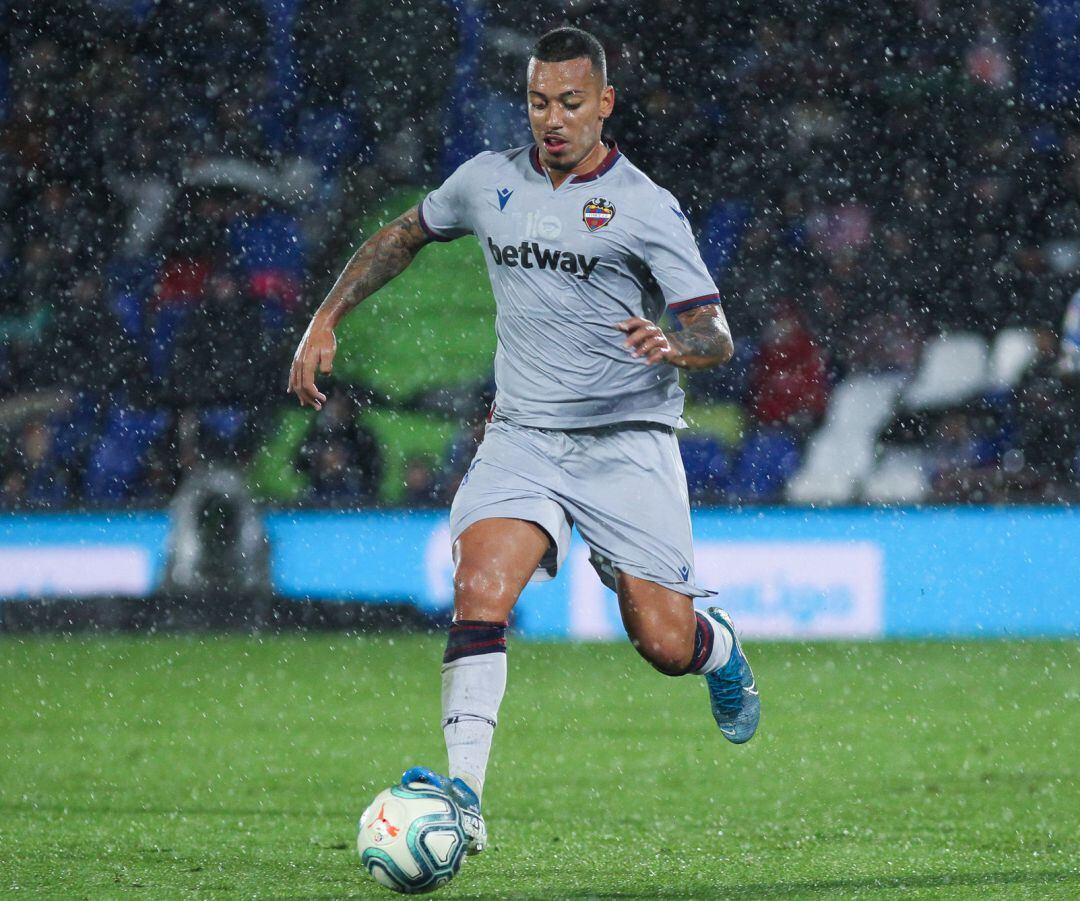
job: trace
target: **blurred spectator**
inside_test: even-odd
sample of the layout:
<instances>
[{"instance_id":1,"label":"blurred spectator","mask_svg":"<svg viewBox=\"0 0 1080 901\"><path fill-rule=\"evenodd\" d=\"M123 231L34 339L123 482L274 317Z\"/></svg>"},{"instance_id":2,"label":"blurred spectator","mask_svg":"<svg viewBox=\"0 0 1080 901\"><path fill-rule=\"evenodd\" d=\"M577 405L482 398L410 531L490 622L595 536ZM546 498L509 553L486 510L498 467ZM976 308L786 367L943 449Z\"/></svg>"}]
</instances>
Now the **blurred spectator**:
<instances>
[{"instance_id":1,"label":"blurred spectator","mask_svg":"<svg viewBox=\"0 0 1080 901\"><path fill-rule=\"evenodd\" d=\"M430 506L438 502L437 479L434 463L427 455L410 456L406 461L404 483L405 489L404 502L411 506Z\"/></svg>"},{"instance_id":2,"label":"blurred spectator","mask_svg":"<svg viewBox=\"0 0 1080 901\"><path fill-rule=\"evenodd\" d=\"M217 271L207 278L201 299L178 334L173 365L173 396L177 405L218 406L238 406L257 413L280 381L280 373L271 365L275 362L270 337L265 334L261 306L245 289L239 279L229 271Z\"/></svg>"},{"instance_id":3,"label":"blurred spectator","mask_svg":"<svg viewBox=\"0 0 1080 901\"><path fill-rule=\"evenodd\" d=\"M966 413L962 411L955 411L946 416L929 442L929 454L932 485L943 499L948 499L949 486L953 485L961 474L965 474L980 462L979 443Z\"/></svg>"},{"instance_id":4,"label":"blurred spectator","mask_svg":"<svg viewBox=\"0 0 1080 901\"><path fill-rule=\"evenodd\" d=\"M314 451L310 469L310 499L320 504L347 505L357 505L370 501L372 494L370 487L364 484L362 473L352 464L350 448L343 441L332 439L322 444Z\"/></svg>"},{"instance_id":5,"label":"blurred spectator","mask_svg":"<svg viewBox=\"0 0 1080 901\"><path fill-rule=\"evenodd\" d=\"M62 506L65 501L68 487L66 472L55 465L53 450L54 434L45 417L33 416L26 420L19 431L18 438L8 453L3 466L3 481L0 485L0 503L5 507L23 507L47 509Z\"/></svg>"},{"instance_id":6,"label":"blurred spectator","mask_svg":"<svg viewBox=\"0 0 1080 901\"><path fill-rule=\"evenodd\" d=\"M255 99L264 82L268 26L262 5L256 0L198 0L187 3L154 3L139 29L137 49L144 59L153 60L162 84L168 86L174 105L190 104L197 109L216 102L235 103L238 98Z\"/></svg>"},{"instance_id":7,"label":"blurred spectator","mask_svg":"<svg viewBox=\"0 0 1080 901\"><path fill-rule=\"evenodd\" d=\"M1062 373L1072 376L1080 376L1080 289L1072 295L1066 311L1062 327L1059 368Z\"/></svg>"},{"instance_id":8,"label":"blurred spectator","mask_svg":"<svg viewBox=\"0 0 1080 901\"><path fill-rule=\"evenodd\" d=\"M870 373L892 372L909 374L915 371L919 342L910 324L911 314L909 310L905 312L896 311L873 313L859 321L852 322L845 343L845 361L848 368L855 371Z\"/></svg>"},{"instance_id":9,"label":"blurred spectator","mask_svg":"<svg viewBox=\"0 0 1080 901\"><path fill-rule=\"evenodd\" d=\"M58 383L74 390L83 390L99 397L111 395L120 399L144 400L148 389L148 375L145 355L136 338L124 325L111 306L100 279L94 273L86 273L77 277L66 291L61 314L57 316L52 338L51 356L54 377Z\"/></svg>"},{"instance_id":10,"label":"blurred spectator","mask_svg":"<svg viewBox=\"0 0 1080 901\"><path fill-rule=\"evenodd\" d=\"M287 330L306 283L324 289L357 237L338 225L389 184L429 186L447 174L443 167L494 144L528 140L519 91L531 42L544 29L567 22L593 30L605 45L619 99L608 130L634 161L682 200L721 288L745 366L693 377L694 400L747 403L758 421L745 459L767 461L773 475L759 481L740 455L732 466L735 491L769 498L791 458L787 443L822 416L831 379L867 372L911 373L923 338L949 328L990 333L1005 325L1056 326L1080 268L1080 65L1071 53L1080 21L1074 4L987 0L969 8L934 2L800 5L778 0L732 4L720 18L707 0L657 3L629 20L622 1L508 6L416 0L392 5L323 0L278 4L247 0L187 0L183 3L41 0L9 8L8 92L0 102L0 271L0 399L61 384L78 388L82 406L59 431L61 502L75 503L87 453L123 439L127 404L156 424L164 401L178 406L172 444L155 438L137 467L140 492L166 493L180 466L206 455L247 456L277 394L293 337ZM1075 412L1068 388L1037 388L1033 379L1011 409L1009 436L992 440L1029 458L1049 463L1051 408ZM321 491L377 496L378 475L362 474L371 454L348 437L306 457ZM466 425L438 487L445 500L468 464L472 428ZM1075 368L1078 300L1063 333L1062 372ZM965 444L958 421L941 436L949 455ZM101 478L105 497L128 483L108 471ZM428 492L419 462L413 474L418 499ZM987 436L977 417L968 421L977 442ZM430 394L452 399L457 385ZM790 299L773 316L774 298Z\"/></svg>"},{"instance_id":11,"label":"blurred spectator","mask_svg":"<svg viewBox=\"0 0 1080 901\"><path fill-rule=\"evenodd\" d=\"M182 413L178 428L178 443L182 466L188 467L198 459L245 458L252 452L257 427L276 398L280 384L279 357L275 350L277 336L265 327L262 308L233 273L221 269L208 276L200 303L194 308L177 333L169 380L171 404Z\"/></svg>"},{"instance_id":12,"label":"blurred spectator","mask_svg":"<svg viewBox=\"0 0 1080 901\"><path fill-rule=\"evenodd\" d=\"M827 401L828 389L824 356L803 324L798 310L793 304L785 302L777 305L772 319L763 332L751 372L751 393L754 414L761 423L787 424L804 430L821 418Z\"/></svg>"},{"instance_id":13,"label":"blurred spectator","mask_svg":"<svg viewBox=\"0 0 1080 901\"><path fill-rule=\"evenodd\" d=\"M1060 380L1044 373L1036 373L1024 382L1016 394L1011 413L1015 437L1004 460L1004 470L1031 499L1048 500L1064 500L1071 496L1077 481L1077 425L1072 415L1072 405Z\"/></svg>"},{"instance_id":14,"label":"blurred spectator","mask_svg":"<svg viewBox=\"0 0 1080 901\"><path fill-rule=\"evenodd\" d=\"M370 504L376 499L383 472L381 449L373 432L359 422L345 386L336 386L336 391L327 384L327 402L314 420L311 431L300 451L296 469L310 477L309 498L317 503L346 499L356 504Z\"/></svg>"},{"instance_id":15,"label":"blurred spectator","mask_svg":"<svg viewBox=\"0 0 1080 901\"><path fill-rule=\"evenodd\" d=\"M446 502L450 502L471 465L484 435L487 422L485 417L467 421L451 442L447 450L441 473L438 480L438 494Z\"/></svg>"}]
</instances>

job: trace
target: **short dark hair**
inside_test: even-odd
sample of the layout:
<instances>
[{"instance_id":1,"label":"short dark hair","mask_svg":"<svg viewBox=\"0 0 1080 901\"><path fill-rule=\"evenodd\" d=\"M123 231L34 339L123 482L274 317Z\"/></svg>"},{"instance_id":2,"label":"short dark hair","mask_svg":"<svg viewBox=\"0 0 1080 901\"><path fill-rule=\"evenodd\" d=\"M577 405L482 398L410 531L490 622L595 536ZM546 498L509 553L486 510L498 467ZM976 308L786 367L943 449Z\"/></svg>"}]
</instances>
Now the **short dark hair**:
<instances>
[{"instance_id":1,"label":"short dark hair","mask_svg":"<svg viewBox=\"0 0 1080 901\"><path fill-rule=\"evenodd\" d=\"M607 81L606 56L602 44L595 36L579 28L568 26L564 26L549 31L537 40L531 55L533 59L545 62L560 62L585 57L589 58L594 72L598 73L605 85Z\"/></svg>"}]
</instances>

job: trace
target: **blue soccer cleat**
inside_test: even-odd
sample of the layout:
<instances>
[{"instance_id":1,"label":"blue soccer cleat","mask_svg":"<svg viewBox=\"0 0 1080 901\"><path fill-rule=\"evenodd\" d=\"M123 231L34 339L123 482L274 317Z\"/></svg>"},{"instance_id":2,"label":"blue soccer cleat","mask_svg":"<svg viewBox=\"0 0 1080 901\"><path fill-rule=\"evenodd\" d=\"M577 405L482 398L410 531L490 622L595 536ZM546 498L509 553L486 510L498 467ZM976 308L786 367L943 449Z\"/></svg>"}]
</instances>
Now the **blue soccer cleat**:
<instances>
[{"instance_id":1,"label":"blue soccer cleat","mask_svg":"<svg viewBox=\"0 0 1080 901\"><path fill-rule=\"evenodd\" d=\"M710 695L712 713L720 730L728 741L739 745L749 741L756 732L760 717L760 699L754 676L734 630L729 614L721 608L710 607L707 614L719 625L729 631L732 637L732 651L728 662L718 670L705 676Z\"/></svg>"},{"instance_id":2,"label":"blue soccer cleat","mask_svg":"<svg viewBox=\"0 0 1080 901\"><path fill-rule=\"evenodd\" d=\"M487 840L486 824L480 810L480 802L474 791L463 781L459 778L450 779L425 767L413 767L405 771L401 778L401 784L407 787L410 783L417 782L429 784L445 792L457 805L461 811L463 827L468 839L467 854L472 855L479 854L486 848Z\"/></svg>"}]
</instances>

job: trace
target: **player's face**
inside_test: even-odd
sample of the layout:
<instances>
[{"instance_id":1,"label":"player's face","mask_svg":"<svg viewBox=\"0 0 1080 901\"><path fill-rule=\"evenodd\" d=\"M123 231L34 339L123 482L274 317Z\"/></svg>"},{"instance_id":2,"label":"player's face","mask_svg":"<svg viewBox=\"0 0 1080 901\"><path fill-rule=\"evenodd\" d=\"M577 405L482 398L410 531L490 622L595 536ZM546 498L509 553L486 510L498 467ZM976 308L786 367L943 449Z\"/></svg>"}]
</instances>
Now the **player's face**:
<instances>
[{"instance_id":1,"label":"player's face","mask_svg":"<svg viewBox=\"0 0 1080 901\"><path fill-rule=\"evenodd\" d=\"M604 84L586 56L562 62L545 62L531 59L528 74L528 109L531 129L544 166L555 170L572 171L595 150L600 140L604 120L611 115L614 102L614 89Z\"/></svg>"}]
</instances>

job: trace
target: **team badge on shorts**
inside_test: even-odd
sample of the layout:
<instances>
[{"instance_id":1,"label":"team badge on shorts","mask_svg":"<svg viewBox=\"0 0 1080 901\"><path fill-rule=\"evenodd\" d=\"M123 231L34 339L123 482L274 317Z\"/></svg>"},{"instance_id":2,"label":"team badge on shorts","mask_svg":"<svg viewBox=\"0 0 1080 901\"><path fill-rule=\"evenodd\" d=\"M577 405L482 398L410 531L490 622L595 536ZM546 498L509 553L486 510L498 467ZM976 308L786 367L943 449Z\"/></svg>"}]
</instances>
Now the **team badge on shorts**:
<instances>
[{"instance_id":1,"label":"team badge on shorts","mask_svg":"<svg viewBox=\"0 0 1080 901\"><path fill-rule=\"evenodd\" d=\"M613 204L605 199L601 198L593 198L586 203L583 208L583 220L590 231L595 231L607 225L613 218L616 212Z\"/></svg>"}]
</instances>

